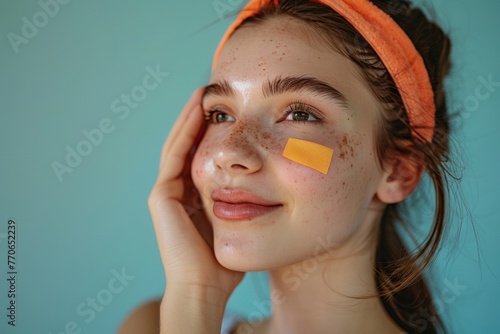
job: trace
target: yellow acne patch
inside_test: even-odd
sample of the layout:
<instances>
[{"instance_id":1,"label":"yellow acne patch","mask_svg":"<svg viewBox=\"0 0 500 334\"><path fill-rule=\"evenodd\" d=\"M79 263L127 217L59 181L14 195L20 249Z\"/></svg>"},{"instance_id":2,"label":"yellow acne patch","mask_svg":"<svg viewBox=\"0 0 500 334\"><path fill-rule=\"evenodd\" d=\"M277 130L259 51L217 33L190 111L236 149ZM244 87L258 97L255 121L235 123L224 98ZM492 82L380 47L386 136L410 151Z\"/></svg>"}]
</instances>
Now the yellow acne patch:
<instances>
[{"instance_id":1,"label":"yellow acne patch","mask_svg":"<svg viewBox=\"0 0 500 334\"><path fill-rule=\"evenodd\" d=\"M282 155L286 158L303 165L314 169L324 174L328 172L334 152L334 150L325 146L308 141L293 138L289 138Z\"/></svg>"}]
</instances>

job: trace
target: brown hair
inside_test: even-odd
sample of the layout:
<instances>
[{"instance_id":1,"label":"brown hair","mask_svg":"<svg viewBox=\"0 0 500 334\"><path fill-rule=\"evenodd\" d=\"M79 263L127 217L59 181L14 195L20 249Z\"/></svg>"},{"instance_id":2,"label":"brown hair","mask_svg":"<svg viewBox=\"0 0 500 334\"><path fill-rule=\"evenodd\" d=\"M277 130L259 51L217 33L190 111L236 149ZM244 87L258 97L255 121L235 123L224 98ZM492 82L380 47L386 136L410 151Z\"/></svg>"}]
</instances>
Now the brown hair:
<instances>
[{"instance_id":1,"label":"brown hair","mask_svg":"<svg viewBox=\"0 0 500 334\"><path fill-rule=\"evenodd\" d=\"M397 232L398 223L409 233L408 222L403 220L401 212L408 200L398 204L391 204L386 207L381 223L376 255L375 276L379 292L379 297L388 313L399 326L410 333L436 333L440 330L446 332L443 323L433 304L431 294L423 276L424 270L431 261L438 248L444 230L447 201L446 192L450 173L446 165L449 153L449 119L443 85L444 79L449 70L451 42L444 32L435 24L429 21L420 9L412 8L410 1L380 0L371 0L374 4L392 17L407 34L422 57L428 72L435 96L436 113L435 117L436 125L432 143L425 143L412 136L409 120L400 95L396 86L379 57L362 36L342 17L325 5L307 0L280 0L276 7L271 0L258 14L246 20L243 24L260 23L274 16L287 16L299 19L315 31L322 41L347 57L361 68L366 81L370 84L372 91L384 107L381 113L376 134L376 146L378 160L380 164L395 156L406 156L413 159L417 158L425 167L428 175L434 186L435 202L434 220L429 234L415 252L410 252ZM415 318L422 309L426 310L425 318Z\"/></svg>"}]
</instances>

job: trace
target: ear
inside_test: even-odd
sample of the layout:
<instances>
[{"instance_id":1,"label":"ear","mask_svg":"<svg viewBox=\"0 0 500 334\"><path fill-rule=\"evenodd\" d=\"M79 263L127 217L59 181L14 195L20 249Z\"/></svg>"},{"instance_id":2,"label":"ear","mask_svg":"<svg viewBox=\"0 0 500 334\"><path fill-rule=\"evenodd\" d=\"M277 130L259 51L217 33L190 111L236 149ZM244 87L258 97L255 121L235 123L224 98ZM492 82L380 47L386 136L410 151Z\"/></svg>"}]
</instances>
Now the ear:
<instances>
[{"instance_id":1,"label":"ear","mask_svg":"<svg viewBox=\"0 0 500 334\"><path fill-rule=\"evenodd\" d=\"M391 204L401 202L413 192L419 183L425 168L425 165L421 155L414 152L407 155L399 155L395 157L388 163L386 163L385 172L383 173L381 181L378 187L376 195L380 201L387 204Z\"/></svg>"}]
</instances>

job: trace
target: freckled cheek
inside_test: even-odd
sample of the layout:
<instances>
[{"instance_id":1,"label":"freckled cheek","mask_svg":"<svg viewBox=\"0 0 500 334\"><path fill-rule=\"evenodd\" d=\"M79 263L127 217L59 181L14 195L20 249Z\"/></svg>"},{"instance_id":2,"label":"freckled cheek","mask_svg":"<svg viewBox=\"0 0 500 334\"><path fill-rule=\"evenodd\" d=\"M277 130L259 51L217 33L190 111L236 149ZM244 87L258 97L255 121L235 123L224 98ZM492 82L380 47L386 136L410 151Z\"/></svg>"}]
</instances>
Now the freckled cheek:
<instances>
[{"instance_id":1,"label":"freckled cheek","mask_svg":"<svg viewBox=\"0 0 500 334\"><path fill-rule=\"evenodd\" d=\"M357 174L359 179L360 172L369 172L370 166L373 159L373 154L370 149L372 144L363 139L361 135L350 133L345 133L335 138L335 154L336 162L335 166L338 170L338 172L346 175Z\"/></svg>"},{"instance_id":2,"label":"freckled cheek","mask_svg":"<svg viewBox=\"0 0 500 334\"><path fill-rule=\"evenodd\" d=\"M360 181L361 171L368 172L367 161L363 157L365 153L360 147L347 139L344 143L341 138L337 141L337 145L333 146L334 152L331 160L324 160L330 165L327 174L322 173L297 161L292 161L284 157L280 153L276 160L277 175L294 191L303 194L304 199L308 196L313 196L317 199L335 202L343 202L347 200L349 193ZM318 157L318 159L324 159L324 157Z\"/></svg>"},{"instance_id":3,"label":"freckled cheek","mask_svg":"<svg viewBox=\"0 0 500 334\"><path fill-rule=\"evenodd\" d=\"M299 222L305 223L308 222L327 222L329 217L338 211L335 210L335 197L339 191L339 187L336 173L332 167L326 175L309 167L303 165L289 160L283 157L279 157L276 161L276 166L277 170L276 177L280 180L275 183L277 185L283 185L283 193L288 193L290 206L290 215ZM332 160L332 165L336 162Z\"/></svg>"},{"instance_id":4,"label":"freckled cheek","mask_svg":"<svg viewBox=\"0 0 500 334\"><path fill-rule=\"evenodd\" d=\"M273 166L276 170L275 175L280 179L280 183L286 185L286 187L295 192L301 194L302 200L306 200L309 196L320 193L324 187L326 182L331 182L335 174L330 167L328 174L324 174L299 162L293 161L283 156L282 152L279 152L275 157ZM332 160L332 165L335 163Z\"/></svg>"},{"instance_id":5,"label":"freckled cheek","mask_svg":"<svg viewBox=\"0 0 500 334\"><path fill-rule=\"evenodd\" d=\"M339 158L334 156L328 174L323 174L315 170L288 160L284 158L279 165L280 172L276 174L281 180L276 184L281 184L286 185L287 190L292 198L293 206L292 204L293 211L302 220L306 220L311 217L328 225L335 222L341 222L354 214L359 207L352 201L360 202L359 194L360 190L360 183L357 179L358 173L349 168L345 168Z\"/></svg>"},{"instance_id":6,"label":"freckled cheek","mask_svg":"<svg viewBox=\"0 0 500 334\"><path fill-rule=\"evenodd\" d=\"M287 138L282 137L276 137L272 135L272 134L268 132L263 133L258 135L256 140L259 144L263 153L264 153L264 157L271 157L282 156L283 151L285 147Z\"/></svg>"},{"instance_id":7,"label":"freckled cheek","mask_svg":"<svg viewBox=\"0 0 500 334\"><path fill-rule=\"evenodd\" d=\"M343 206L348 211L353 213L359 210L359 205L366 204L366 201L372 198L371 190L372 190L378 174L378 166L375 160L375 156L376 152L372 149L373 144L369 141L363 139L363 136L350 133L346 133L336 139L336 153L332 164L335 182L333 187L335 194L335 203L339 206Z\"/></svg>"}]
</instances>

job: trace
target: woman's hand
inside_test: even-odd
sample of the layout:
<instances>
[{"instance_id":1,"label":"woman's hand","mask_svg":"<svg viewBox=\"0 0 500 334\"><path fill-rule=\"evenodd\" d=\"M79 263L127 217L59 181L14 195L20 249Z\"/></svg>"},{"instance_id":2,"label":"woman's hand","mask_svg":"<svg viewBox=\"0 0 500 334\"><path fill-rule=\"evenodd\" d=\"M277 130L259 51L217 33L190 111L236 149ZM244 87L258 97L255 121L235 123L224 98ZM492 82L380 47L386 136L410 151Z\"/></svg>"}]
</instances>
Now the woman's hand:
<instances>
[{"instance_id":1,"label":"woman's hand","mask_svg":"<svg viewBox=\"0 0 500 334\"><path fill-rule=\"evenodd\" d=\"M172 295L182 294L185 298L191 298L201 302L215 305L223 304L223 310L228 299L235 288L242 280L244 273L230 270L221 266L215 257L213 250L213 239L211 226L201 206L197 202L194 197L197 193L190 174L191 161L197 146L206 128L201 109L201 100L203 89L199 88L192 96L181 113L163 147L158 178L149 196L148 203L152 217L160 253L166 276L167 286L163 304Z\"/></svg>"}]
</instances>

